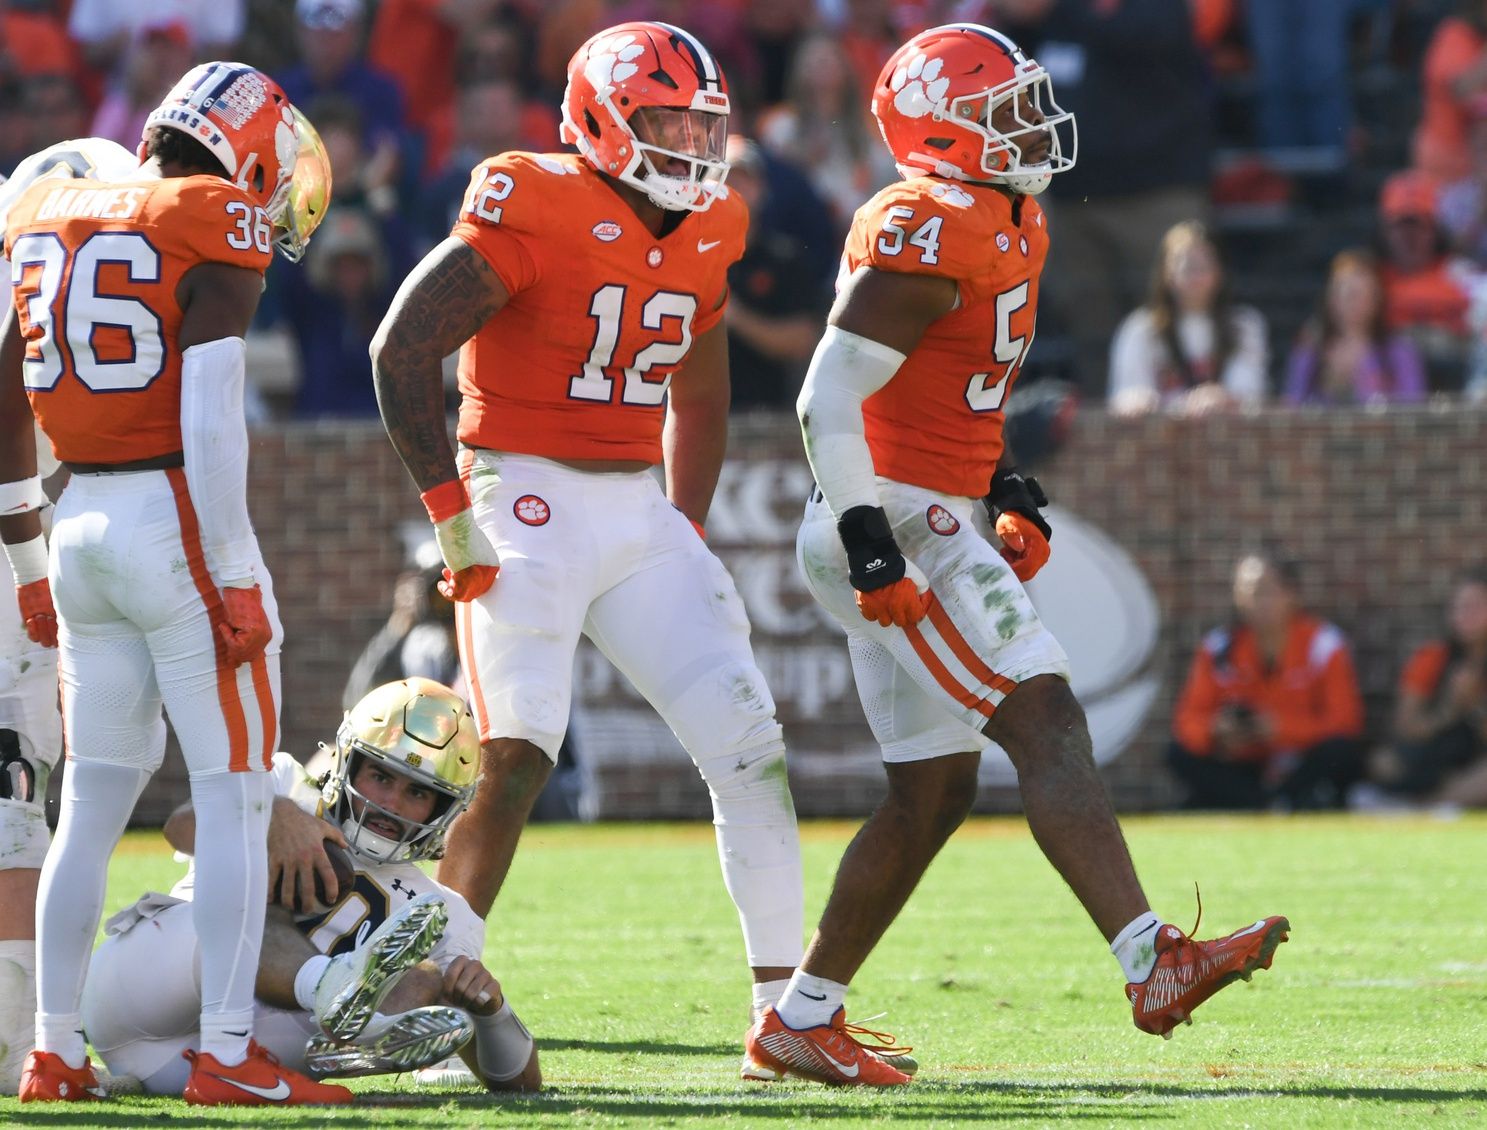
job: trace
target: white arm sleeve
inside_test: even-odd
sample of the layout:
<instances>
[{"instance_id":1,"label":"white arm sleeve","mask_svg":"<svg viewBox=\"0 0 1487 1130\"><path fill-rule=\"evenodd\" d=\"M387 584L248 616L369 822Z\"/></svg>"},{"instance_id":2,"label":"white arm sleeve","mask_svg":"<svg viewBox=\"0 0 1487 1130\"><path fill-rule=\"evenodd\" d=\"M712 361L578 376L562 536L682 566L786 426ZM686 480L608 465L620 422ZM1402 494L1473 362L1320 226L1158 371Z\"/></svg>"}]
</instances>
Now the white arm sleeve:
<instances>
[{"instance_id":1,"label":"white arm sleeve","mask_svg":"<svg viewBox=\"0 0 1487 1130\"><path fill-rule=\"evenodd\" d=\"M181 388L181 426L185 473L191 499L199 522L207 566L215 583L221 587L245 587L253 585L253 566L259 552L246 505L248 441L243 409L245 374L245 342L234 336L190 347L183 354Z\"/></svg>"},{"instance_id":2,"label":"white arm sleeve","mask_svg":"<svg viewBox=\"0 0 1487 1130\"><path fill-rule=\"evenodd\" d=\"M905 355L883 344L829 325L814 353L797 402L807 456L824 499L838 518L853 506L880 506L871 454L865 438L862 410L863 401L886 385L906 359Z\"/></svg>"}]
</instances>

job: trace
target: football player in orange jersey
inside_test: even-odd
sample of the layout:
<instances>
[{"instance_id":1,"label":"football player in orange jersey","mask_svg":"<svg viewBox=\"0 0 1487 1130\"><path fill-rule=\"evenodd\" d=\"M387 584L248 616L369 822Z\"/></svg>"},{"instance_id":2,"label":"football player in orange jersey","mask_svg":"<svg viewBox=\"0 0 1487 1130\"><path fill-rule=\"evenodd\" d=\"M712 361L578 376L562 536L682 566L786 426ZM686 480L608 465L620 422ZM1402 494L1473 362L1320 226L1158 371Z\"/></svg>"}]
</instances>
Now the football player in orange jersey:
<instances>
[{"instance_id":1,"label":"football player in orange jersey","mask_svg":"<svg viewBox=\"0 0 1487 1130\"><path fill-rule=\"evenodd\" d=\"M79 1101L98 1097L78 1017L82 981L102 907L108 858L165 746L162 705L168 710L189 770L194 805L214 834L199 846L204 888L196 910L202 956L202 1041L184 1095L196 1102L349 1102L350 1094L280 1069L250 1040L254 976L266 902L266 829L273 786L266 771L276 742L281 628L245 504L247 439L243 421L244 335L256 306L274 244L296 258L328 201L329 173L318 139L272 80L242 63L210 63L190 70L150 115L134 173L108 182L82 181L66 161L28 187L9 207L4 238L14 296L1 343L0 527L31 640L58 647L68 765L57 838L42 867L38 902L36 1048L21 1071L21 1101ZM32 413L72 477L57 504L50 555L41 540Z\"/></svg>"},{"instance_id":2,"label":"football player in orange jersey","mask_svg":"<svg viewBox=\"0 0 1487 1130\"><path fill-rule=\"evenodd\" d=\"M44 812L47 782L62 750L62 724L58 706L57 649L31 639L20 606L20 593L12 588L0 593L0 904L8 911L0 920L0 1094L16 1095L23 1062L32 1049L35 1014L35 900L41 865L50 839ZM56 144L21 161L8 180L0 179L0 234L12 202L37 178L61 171L99 181L130 174L139 166L136 156L110 140L92 138ZM49 450L38 450L38 474L54 494L66 479ZM0 252L0 279L10 280L10 264ZM5 587L8 558L0 568L0 589ZM23 410L16 424L24 424L29 413Z\"/></svg>"},{"instance_id":3,"label":"football player in orange jersey","mask_svg":"<svg viewBox=\"0 0 1487 1130\"><path fill-rule=\"evenodd\" d=\"M782 1070L831 1083L889 1085L909 1082L856 1040L842 1019L846 987L975 799L980 751L993 741L1004 747L1018 773L1025 814L1038 843L1104 934L1123 969L1137 1027L1165 1036L1216 989L1269 963L1289 924L1275 916L1217 941L1195 942L1151 913L1093 759L1085 718L1069 687L1067 658L1039 620L1022 586L1049 558L1049 533L1037 484L1018 475L1002 442L1002 405L1030 345L1048 234L1036 194L1076 159L1075 123L1055 104L1047 72L1001 33L976 24L953 24L921 32L892 55L874 88L872 109L903 176L858 210L847 240L839 294L797 402L807 451L819 487L808 507L797 545L808 587L847 631L860 696L887 765L888 795L848 848L817 931L786 994L751 1030L747 1043L754 1058Z\"/></svg>"},{"instance_id":4,"label":"football player in orange jersey","mask_svg":"<svg viewBox=\"0 0 1487 1130\"><path fill-rule=\"evenodd\" d=\"M747 616L731 579L703 541L703 528L724 455L729 397L724 314L727 268L743 254L747 208L723 186L728 94L718 63L696 37L671 25L638 21L608 28L580 47L569 64L562 130L580 154L503 153L478 166L454 231L405 280L371 347L383 420L429 511L446 565L444 591L455 601L462 661L482 742L482 780L470 808L455 827L438 877L486 914L502 884L533 802L550 773L568 723L573 659L579 635L585 633L659 711L691 755L711 792L724 880L739 912L758 1002L773 1000L800 956L802 923L799 847L775 705L751 654ZM460 348L459 460L448 442L439 363ZM650 472L665 458L665 493Z\"/></svg>"}]
</instances>

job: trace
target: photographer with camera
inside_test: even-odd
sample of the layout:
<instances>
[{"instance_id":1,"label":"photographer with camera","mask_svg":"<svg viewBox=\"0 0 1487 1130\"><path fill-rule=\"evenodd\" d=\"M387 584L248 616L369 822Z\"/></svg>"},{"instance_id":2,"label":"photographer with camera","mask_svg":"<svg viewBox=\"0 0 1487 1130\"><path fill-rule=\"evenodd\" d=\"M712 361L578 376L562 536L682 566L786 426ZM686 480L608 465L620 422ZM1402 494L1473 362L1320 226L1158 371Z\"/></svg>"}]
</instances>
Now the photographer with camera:
<instances>
[{"instance_id":1,"label":"photographer with camera","mask_svg":"<svg viewBox=\"0 0 1487 1130\"><path fill-rule=\"evenodd\" d=\"M1174 739L1168 750L1168 766L1186 789L1185 807L1209 809L1308 809L1342 807L1347 789L1361 774L1363 707L1346 637L1337 627L1301 609L1295 566L1271 556L1251 553L1237 563L1233 588L1234 616L1231 624L1209 631L1196 653L1174 713Z\"/></svg>"}]
</instances>

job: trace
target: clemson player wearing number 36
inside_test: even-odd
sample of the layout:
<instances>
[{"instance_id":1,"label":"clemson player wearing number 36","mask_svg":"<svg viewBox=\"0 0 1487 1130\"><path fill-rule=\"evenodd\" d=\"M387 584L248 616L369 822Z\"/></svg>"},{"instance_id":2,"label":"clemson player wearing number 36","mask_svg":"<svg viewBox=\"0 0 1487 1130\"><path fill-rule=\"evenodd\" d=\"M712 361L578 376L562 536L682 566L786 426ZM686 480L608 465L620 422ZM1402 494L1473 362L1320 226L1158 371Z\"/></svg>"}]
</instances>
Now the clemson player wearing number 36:
<instances>
[{"instance_id":1,"label":"clemson player wearing number 36","mask_svg":"<svg viewBox=\"0 0 1487 1130\"><path fill-rule=\"evenodd\" d=\"M462 663L482 744L482 779L470 808L455 826L438 877L484 915L497 895L534 800L549 775L568 723L574 653L580 633L587 635L658 710L696 763L711 792L724 880L740 914L748 959L762 1000L774 999L801 954L800 852L774 704L750 650L748 620L731 578L703 541L703 527L724 455L729 397L725 331L726 271L744 250L747 208L723 186L728 93L716 60L690 33L663 23L637 22L610 27L580 46L569 65L562 131L580 154L503 153L478 166L454 231L406 279L371 347L377 392L386 429L427 505L447 567L443 587L455 602ZM459 461L446 438L440 359L460 347ZM665 494L650 473L665 457Z\"/></svg>"},{"instance_id":2,"label":"clemson player wearing number 36","mask_svg":"<svg viewBox=\"0 0 1487 1130\"><path fill-rule=\"evenodd\" d=\"M818 485L799 534L798 552L809 588L847 631L859 694L886 761L889 795L850 844L819 927L785 995L748 1034L750 1055L779 1069L832 1084L907 1084L909 1077L860 1043L842 1020L846 987L975 799L980 751L995 740L1016 766L1025 813L1035 838L1106 938L1124 971L1137 1028L1165 1036L1219 987L1268 965L1289 924L1275 916L1216 941L1195 941L1150 911L1092 756L1086 722L1069 688L1067 657L1040 622L1022 587L1049 557L1049 533L1037 484L1016 474L1002 441L1002 405L1033 339L1038 286L1049 236L1036 194L1075 160L1074 122L1054 101L1047 72L998 31L975 24L953 24L921 32L891 56L874 87L872 109L903 176L858 210L847 240L839 293L798 402L806 448Z\"/></svg>"},{"instance_id":3,"label":"clemson player wearing number 36","mask_svg":"<svg viewBox=\"0 0 1487 1130\"><path fill-rule=\"evenodd\" d=\"M106 864L142 789L163 756L167 709L187 764L195 807L206 829L196 853L202 882L194 913L201 942L201 1042L184 1096L195 1102L349 1101L350 1094L281 1069L251 1039L254 979L267 899L266 831L272 799L270 760L277 739L280 624L246 507L247 436L243 420L244 334L254 312L274 245L297 259L329 200L329 168L317 136L272 80L243 64L218 62L188 71L148 118L136 171L104 182L81 180L66 161L28 187L7 211L5 237L13 300L0 349L0 479L7 545L32 639L58 645L67 766L57 838L43 865L38 899L36 1048L22 1069L21 1101L77 1101L98 1097L79 1021L79 998L104 898ZM49 555L36 544L40 526L32 411L71 477L56 507Z\"/></svg>"}]
</instances>

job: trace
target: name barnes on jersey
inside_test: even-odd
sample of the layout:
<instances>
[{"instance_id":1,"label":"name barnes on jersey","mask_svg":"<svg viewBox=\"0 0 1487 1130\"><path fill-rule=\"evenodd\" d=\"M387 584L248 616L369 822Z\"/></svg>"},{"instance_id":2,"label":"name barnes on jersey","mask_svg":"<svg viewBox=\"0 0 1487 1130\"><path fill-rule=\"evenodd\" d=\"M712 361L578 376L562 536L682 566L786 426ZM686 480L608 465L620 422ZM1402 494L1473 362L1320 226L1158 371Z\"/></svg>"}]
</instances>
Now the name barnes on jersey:
<instances>
[{"instance_id":1,"label":"name barnes on jersey","mask_svg":"<svg viewBox=\"0 0 1487 1130\"><path fill-rule=\"evenodd\" d=\"M83 188L60 186L48 192L36 209L34 220L44 221L60 218L85 218L111 220L128 220L136 216L142 203L149 195L151 189L145 186L116 188L104 187Z\"/></svg>"}]
</instances>

